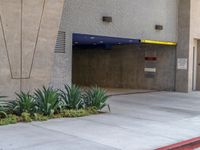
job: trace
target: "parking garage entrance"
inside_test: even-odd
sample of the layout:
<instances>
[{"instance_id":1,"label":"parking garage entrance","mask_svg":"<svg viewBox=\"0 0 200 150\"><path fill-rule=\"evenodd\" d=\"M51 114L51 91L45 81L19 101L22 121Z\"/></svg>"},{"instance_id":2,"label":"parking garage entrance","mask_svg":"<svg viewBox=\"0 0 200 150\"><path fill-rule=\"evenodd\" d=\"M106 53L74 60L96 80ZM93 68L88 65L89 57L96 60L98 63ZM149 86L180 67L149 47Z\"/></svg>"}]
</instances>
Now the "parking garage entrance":
<instances>
[{"instance_id":1,"label":"parking garage entrance","mask_svg":"<svg viewBox=\"0 0 200 150\"><path fill-rule=\"evenodd\" d=\"M78 85L85 86L92 86L97 85L106 88L114 88L137 89L160 90L164 90L171 91L175 89L175 54L176 46L172 46L159 44L150 44L144 43L139 39L112 37L73 33L73 54L72 77L73 83Z\"/></svg>"}]
</instances>

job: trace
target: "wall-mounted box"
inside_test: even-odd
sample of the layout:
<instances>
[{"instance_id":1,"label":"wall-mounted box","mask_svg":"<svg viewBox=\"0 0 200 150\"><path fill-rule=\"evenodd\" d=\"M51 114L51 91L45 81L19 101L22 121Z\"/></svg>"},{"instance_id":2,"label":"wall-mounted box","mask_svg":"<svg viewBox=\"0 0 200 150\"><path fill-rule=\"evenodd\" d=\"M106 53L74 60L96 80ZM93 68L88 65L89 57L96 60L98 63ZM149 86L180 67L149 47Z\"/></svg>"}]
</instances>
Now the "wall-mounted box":
<instances>
[{"instance_id":1,"label":"wall-mounted box","mask_svg":"<svg viewBox=\"0 0 200 150\"><path fill-rule=\"evenodd\" d=\"M155 25L155 30L163 30L163 25Z\"/></svg>"},{"instance_id":2,"label":"wall-mounted box","mask_svg":"<svg viewBox=\"0 0 200 150\"><path fill-rule=\"evenodd\" d=\"M102 19L103 22L107 22L108 23L112 22L112 17L110 16L103 16Z\"/></svg>"}]
</instances>

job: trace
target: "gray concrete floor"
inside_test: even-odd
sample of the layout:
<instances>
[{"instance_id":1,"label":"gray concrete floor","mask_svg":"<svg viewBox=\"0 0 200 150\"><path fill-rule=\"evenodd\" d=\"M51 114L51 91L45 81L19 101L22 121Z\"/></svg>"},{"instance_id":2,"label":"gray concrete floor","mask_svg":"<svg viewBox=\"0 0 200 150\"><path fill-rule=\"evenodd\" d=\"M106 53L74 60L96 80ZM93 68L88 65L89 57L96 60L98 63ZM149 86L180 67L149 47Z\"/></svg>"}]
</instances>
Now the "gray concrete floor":
<instances>
[{"instance_id":1,"label":"gray concrete floor","mask_svg":"<svg viewBox=\"0 0 200 150\"><path fill-rule=\"evenodd\" d=\"M109 101L112 111L111 113L73 119L57 119L44 122L35 122L26 124L22 123L16 125L12 125L0 127L0 150L152 150L156 148L188 139L200 136L200 92L195 92L188 94L164 92L154 92L152 93L146 93L118 96L112 97Z\"/></svg>"}]
</instances>

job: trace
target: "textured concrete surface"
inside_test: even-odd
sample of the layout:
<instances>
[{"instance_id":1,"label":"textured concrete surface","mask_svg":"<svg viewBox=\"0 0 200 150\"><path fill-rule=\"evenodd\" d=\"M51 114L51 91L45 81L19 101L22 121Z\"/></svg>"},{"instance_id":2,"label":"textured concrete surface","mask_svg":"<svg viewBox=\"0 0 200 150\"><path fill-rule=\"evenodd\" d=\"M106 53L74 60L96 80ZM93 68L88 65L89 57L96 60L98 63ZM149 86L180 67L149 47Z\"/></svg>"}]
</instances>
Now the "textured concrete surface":
<instances>
[{"instance_id":1,"label":"textured concrete surface","mask_svg":"<svg viewBox=\"0 0 200 150\"><path fill-rule=\"evenodd\" d=\"M200 4L199 0L122 0L86 0L83 2L80 0L65 0L65 5L63 0L23 0L14 0L10 1L6 0L0 0L0 60L0 95L11 95L20 90L29 90L46 85L53 85L57 88L61 88L66 83L71 83L72 75L72 33L76 32L80 33L84 33L120 37L126 37L178 42L177 58L188 58L188 70L178 70L176 78L172 78L174 72L167 71L170 65L172 65L170 69L176 67L173 53L166 54L162 53L162 57L168 57L171 59L164 59L160 60L159 64L167 62L164 66L160 65L162 71L159 75L159 79L144 82L135 76L131 76L124 74L122 78L127 78L128 80L124 82L122 87L132 87L130 80L137 80L144 84L140 88L153 88L149 85L155 84L156 88L161 86L161 89L174 89L174 79L175 81L177 90L187 92L192 90L192 86L193 74L192 69L197 66L193 66L193 46L199 49L198 42L200 30L199 29L199 10ZM58 30L66 32L66 54L54 54L53 50L55 46L56 36ZM112 16L114 22L110 23L102 22L102 16ZM200 68L198 65L197 70L197 89L199 89L200 79ZM163 30L159 31L155 30L156 23L164 26ZM125 63L121 65L127 66L131 71L132 63ZM113 74L118 77L119 72L114 69ZM166 81L166 84L160 84L160 81ZM113 62L118 62L117 59L113 59ZM64 10L62 14L63 3L64 5ZM61 23L60 28L58 27L61 19Z\"/></svg>"},{"instance_id":2,"label":"textured concrete surface","mask_svg":"<svg viewBox=\"0 0 200 150\"><path fill-rule=\"evenodd\" d=\"M199 17L200 12L199 10L200 4L199 0L180 0L179 3L179 11L178 15L179 20L178 27L178 39L177 54L177 58L184 58L188 59L187 70L177 70L177 74L176 89L179 91L183 91L185 92L192 91L192 89L200 89L200 66L198 65L200 61L200 57L198 56L200 52L199 42L200 36L200 31L199 27L200 21L198 15ZM197 56L197 61L196 59Z\"/></svg>"},{"instance_id":3,"label":"textured concrete surface","mask_svg":"<svg viewBox=\"0 0 200 150\"><path fill-rule=\"evenodd\" d=\"M197 59L195 61L194 69L195 67L197 75L196 78L196 89L199 90L200 90L200 41L199 43L200 35L200 29L198 27L200 23L200 20L198 16L199 16L200 12L199 8L200 6L200 1L196 0L192 0L191 3L191 23L190 27L191 25L190 46L191 44L190 49L190 57L193 53L193 49L195 48L195 52L196 54L192 56L198 57L193 59Z\"/></svg>"},{"instance_id":4,"label":"textured concrete surface","mask_svg":"<svg viewBox=\"0 0 200 150\"><path fill-rule=\"evenodd\" d=\"M22 1L20 0L14 0L10 1L4 0L0 0L0 57L1 61L0 66L0 95L13 96L11 95L20 90L30 90L41 87L43 85L49 85L53 79L53 61L56 38L60 22L64 0L33 0L35 1L29 0Z\"/></svg>"},{"instance_id":5,"label":"textured concrete surface","mask_svg":"<svg viewBox=\"0 0 200 150\"><path fill-rule=\"evenodd\" d=\"M150 1L144 0L127 0L123 1L117 0L103 1L93 0L88 0L83 3L79 0L66 0L60 30L65 31L68 36L69 37L75 32L80 33L85 33L101 35L125 37L149 39L155 40L172 41L178 42L177 53L176 58L188 58L188 70L176 70L177 74L175 78L176 88L177 91L185 92L192 91L192 89L199 89L200 77L200 66L196 65L200 60L198 56L198 62L193 63L193 47L200 48L195 45L199 38L199 1L197 0L154 0ZM70 84L72 66L71 62L72 58L71 39L67 38L67 53L65 58L58 57L69 64L61 68L64 72L63 77L68 71L67 80ZM105 15L112 16L114 21L111 23L103 23L100 18ZM154 30L154 24L160 24L164 26L164 31L158 31ZM197 77L195 72L193 73L193 67L197 72ZM67 79L58 77L63 81ZM161 76L161 80L166 81ZM133 78L132 76L128 76L128 78ZM172 79L170 75L168 79ZM178 65L174 65L175 68ZM195 84L197 78L197 84ZM170 84L174 84L171 81ZM169 58L172 59L173 56ZM128 17L131 16L131 19ZM167 76L168 74L163 76Z\"/></svg>"},{"instance_id":6,"label":"textured concrete surface","mask_svg":"<svg viewBox=\"0 0 200 150\"><path fill-rule=\"evenodd\" d=\"M61 150L65 149L70 150L89 150L87 149L96 150L152 150L161 146L164 146L199 136L200 136L200 92L194 92L189 94L162 92L154 92L151 93L127 95L112 97L109 101L112 111L111 113L104 114L74 119L57 119L44 122L35 122L28 124L19 124L0 127L0 150Z\"/></svg>"},{"instance_id":7,"label":"textured concrete surface","mask_svg":"<svg viewBox=\"0 0 200 150\"><path fill-rule=\"evenodd\" d=\"M190 4L190 0L180 0L179 5L179 10L178 8L179 15L178 13L179 18L178 27L178 37L177 54L177 59L180 58L185 58L189 61L191 59L192 63L193 62L191 58L190 59L189 59L190 35L190 19L191 13ZM192 90L191 88L192 86L189 78L189 74L188 70L189 66L187 63L187 68L185 71L184 69L180 70L177 69L176 74L176 87L177 91L187 92ZM189 71L192 72L192 70ZM191 79L191 76L190 77Z\"/></svg>"},{"instance_id":8,"label":"textured concrete surface","mask_svg":"<svg viewBox=\"0 0 200 150\"><path fill-rule=\"evenodd\" d=\"M54 72L60 72L54 74L54 84L57 87L63 87L62 84L65 83L71 83L72 79L72 63L74 58L72 56L72 33L84 33L117 37L122 37L139 38L157 40L172 41L177 42L177 26L178 8L179 0L150 0L152 1L144 0L126 0L122 1L118 0L100 0L86 0L83 2L80 0L65 0L64 10L62 16L60 30L66 32L66 53L62 55L56 54L54 61ZM170 89L174 89L174 79L172 71L165 71L168 69L163 69L163 73L167 73L162 77L166 77L165 79L161 78L160 80L166 81L166 86L161 88ZM169 61L173 64L172 68L175 67L173 57L174 59L174 53L170 51L170 53L162 51L164 53L160 54L170 58L171 59L164 59L159 61L167 61L167 65L162 66L169 68ZM113 16L113 23L104 23L101 19L103 15ZM111 74L113 74L112 78L116 80L121 77L117 75L121 73L115 68ZM164 26L164 31L157 31L153 28L156 24L160 24ZM105 74L92 73L96 79L105 77ZM132 63L123 63L127 66L130 71L136 65ZM130 83L124 80L124 87L133 87L133 81ZM124 78L128 78L130 80L137 80L135 76L130 76L124 73ZM113 54L111 62L119 63L117 62L119 61L118 57L114 58L117 54ZM151 88L151 83L156 83L152 79L148 85L144 85L140 87L146 87ZM79 76L84 76L83 72L79 72L75 75L81 78L77 80L84 80ZM156 85L155 86L159 87L158 79ZM101 58L101 55L98 55L97 58ZM106 80L101 80L104 84ZM126 56L131 59L132 56ZM170 76L167 78L166 74ZM89 76L84 78L90 78ZM85 69L80 69L83 71ZM120 86L116 85L115 87Z\"/></svg>"},{"instance_id":9,"label":"textured concrete surface","mask_svg":"<svg viewBox=\"0 0 200 150\"><path fill-rule=\"evenodd\" d=\"M66 27L68 31L80 33L88 33L93 34L124 37L138 38L147 39L169 41L177 41L177 27L178 17L177 13L178 5L178 0L123 0L124 1L118 0L85 0L83 3L82 0L65 0L65 7L64 11L65 15L63 17L62 22ZM114 22L108 23L102 22L102 16L107 16L112 16ZM161 31L155 31L155 25L157 24L163 25L164 29Z\"/></svg>"},{"instance_id":10,"label":"textured concrete surface","mask_svg":"<svg viewBox=\"0 0 200 150\"><path fill-rule=\"evenodd\" d=\"M116 46L109 50L101 49L73 49L73 76L73 83L80 85L91 86L97 85L108 88L108 87L115 88L126 88L160 90L165 90L170 91L175 90L175 78L176 64L175 60L176 51L176 47L172 46L148 45L132 45L128 46ZM155 77L150 78L145 75L144 69L147 63L151 67L155 67L156 69ZM157 61L154 61L155 66L151 64L153 62L145 62L145 56L152 56L156 55Z\"/></svg>"}]
</instances>

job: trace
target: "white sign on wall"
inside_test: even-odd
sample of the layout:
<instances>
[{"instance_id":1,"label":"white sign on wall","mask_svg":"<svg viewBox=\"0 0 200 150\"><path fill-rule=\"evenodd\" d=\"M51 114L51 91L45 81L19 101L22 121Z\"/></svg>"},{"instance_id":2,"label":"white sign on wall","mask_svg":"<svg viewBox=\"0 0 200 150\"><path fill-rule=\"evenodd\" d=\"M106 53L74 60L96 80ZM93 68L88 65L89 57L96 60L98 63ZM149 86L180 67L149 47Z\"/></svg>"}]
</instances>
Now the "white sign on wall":
<instances>
[{"instance_id":1,"label":"white sign on wall","mask_svg":"<svg viewBox=\"0 0 200 150\"><path fill-rule=\"evenodd\" d=\"M182 70L187 70L188 68L188 59L184 58L178 58L177 61L177 69Z\"/></svg>"}]
</instances>

